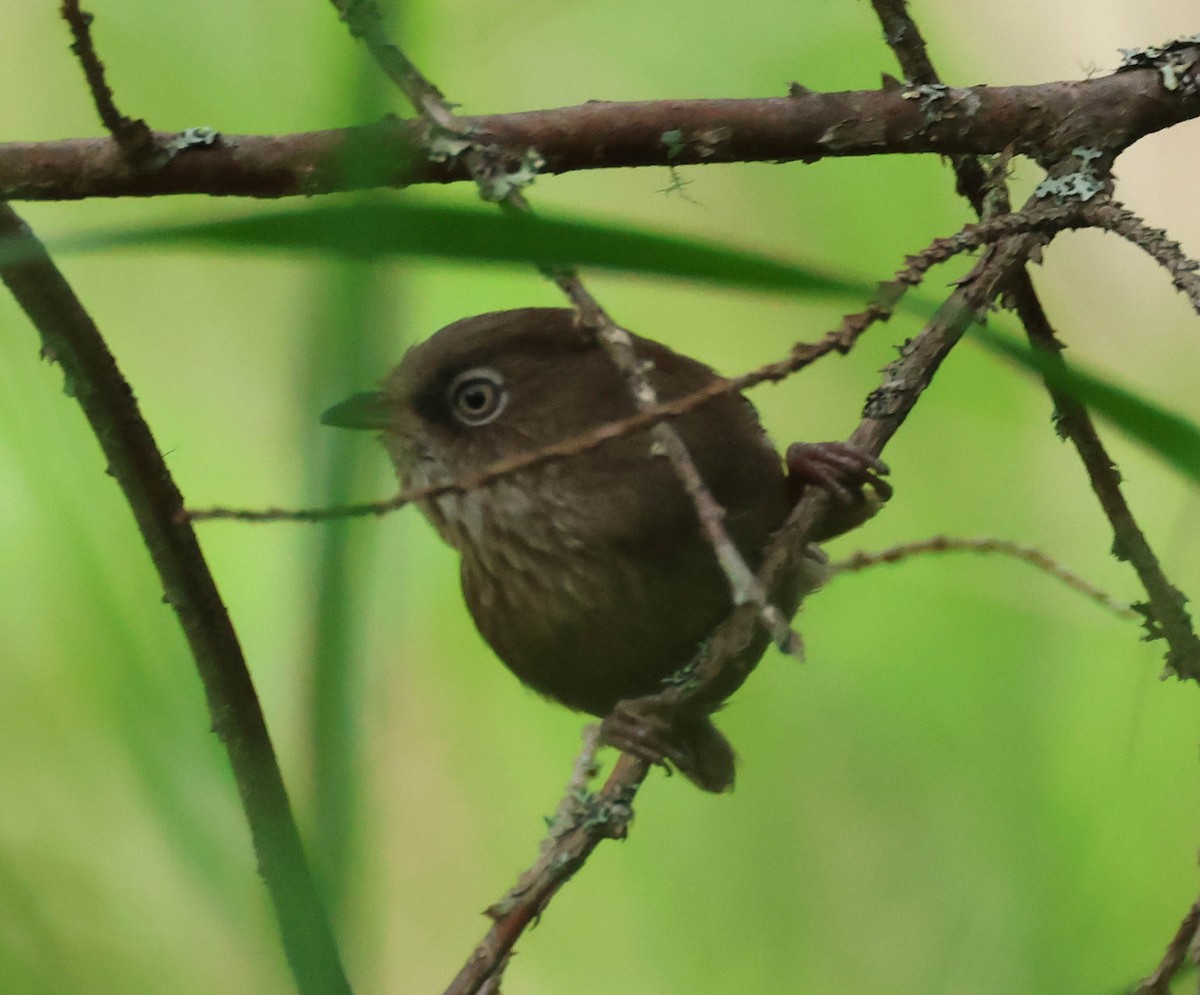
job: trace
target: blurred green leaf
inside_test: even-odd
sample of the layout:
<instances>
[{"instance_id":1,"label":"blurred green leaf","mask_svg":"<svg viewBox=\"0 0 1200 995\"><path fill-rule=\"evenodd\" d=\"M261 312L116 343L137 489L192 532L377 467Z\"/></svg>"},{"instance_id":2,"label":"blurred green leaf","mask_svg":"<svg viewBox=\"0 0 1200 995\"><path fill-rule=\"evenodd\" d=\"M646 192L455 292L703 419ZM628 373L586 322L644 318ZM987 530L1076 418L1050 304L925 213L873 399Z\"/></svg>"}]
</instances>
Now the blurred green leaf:
<instances>
[{"instance_id":1,"label":"blurred green leaf","mask_svg":"<svg viewBox=\"0 0 1200 995\"><path fill-rule=\"evenodd\" d=\"M414 256L490 262L529 263L551 266L586 266L683 278L777 292L870 297L876 292L872 282L826 273L819 269L717 244L627 226L603 224L578 218L552 218L394 199L371 202L308 206L292 210L263 212L223 220L135 231L100 232L61 242L56 249L82 251L127 247L203 244L226 248L313 250L366 260ZM10 255L0 251L0 262Z\"/></svg>"},{"instance_id":2,"label":"blurred green leaf","mask_svg":"<svg viewBox=\"0 0 1200 995\"><path fill-rule=\"evenodd\" d=\"M398 199L364 200L258 213L237 218L135 231L99 232L61 243L60 249L86 251L112 248L204 244L223 248L318 251L361 260L431 256L481 262L509 262L556 266L582 265L641 273L680 277L782 293L876 298L880 287L865 281L725 246L642 229L568 218L549 218ZM1070 393L1151 449L1187 478L1200 483L1200 427L1087 371L1065 369L1017 342L981 327L976 339L987 348ZM933 313L935 306L908 293L898 303L921 313ZM0 244L0 264L23 251L19 243Z\"/></svg>"},{"instance_id":3,"label":"blurred green leaf","mask_svg":"<svg viewBox=\"0 0 1200 995\"><path fill-rule=\"evenodd\" d=\"M880 287L866 281L717 244L627 226L607 225L576 218L548 218L400 199L381 200L361 199L351 203L308 206L292 210L261 212L237 218L136 231L98 232L59 244L63 250L92 251L111 248L201 244L224 248L325 252L359 260L430 256L480 262L507 262L557 266L579 265L697 280L791 294L876 298ZM1164 458L1171 466L1193 481L1200 482L1200 427L1085 370L1066 371L1019 343L982 328L976 337L985 347L1067 391ZM897 302L902 306L931 315L937 307L908 293ZM23 251L19 244L0 245L0 264Z\"/></svg>"}]
</instances>

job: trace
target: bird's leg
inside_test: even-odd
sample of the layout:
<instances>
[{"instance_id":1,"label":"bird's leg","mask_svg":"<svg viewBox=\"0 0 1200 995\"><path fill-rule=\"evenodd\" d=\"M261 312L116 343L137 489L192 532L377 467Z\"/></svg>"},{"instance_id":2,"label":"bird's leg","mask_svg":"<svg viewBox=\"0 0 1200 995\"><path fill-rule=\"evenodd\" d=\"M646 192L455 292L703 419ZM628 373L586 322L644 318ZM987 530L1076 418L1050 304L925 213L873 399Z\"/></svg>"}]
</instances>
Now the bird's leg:
<instances>
[{"instance_id":1,"label":"bird's leg","mask_svg":"<svg viewBox=\"0 0 1200 995\"><path fill-rule=\"evenodd\" d=\"M851 530L871 518L892 495L894 489L881 477L890 470L882 461L846 443L838 442L808 443L797 442L788 447L785 459L793 500L798 501L809 486L817 487L827 492L833 501L820 530L813 538L818 543ZM870 495L863 489L868 485L872 488Z\"/></svg>"}]
</instances>

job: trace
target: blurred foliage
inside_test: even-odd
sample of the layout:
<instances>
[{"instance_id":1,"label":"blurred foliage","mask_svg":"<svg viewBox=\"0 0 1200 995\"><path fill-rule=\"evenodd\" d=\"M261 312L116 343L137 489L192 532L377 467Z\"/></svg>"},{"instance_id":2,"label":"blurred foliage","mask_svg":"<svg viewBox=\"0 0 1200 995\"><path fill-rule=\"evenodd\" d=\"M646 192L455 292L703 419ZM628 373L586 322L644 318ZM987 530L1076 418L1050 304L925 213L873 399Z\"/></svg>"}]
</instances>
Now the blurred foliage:
<instances>
[{"instance_id":1,"label":"blurred foliage","mask_svg":"<svg viewBox=\"0 0 1200 995\"><path fill-rule=\"evenodd\" d=\"M515 992L794 992L1113 992L1148 970L1196 892L1197 765L1194 688L1159 682L1160 648L1019 564L970 558L919 561L837 581L801 613L809 663L769 656L720 720L743 757L737 793L716 799L656 774L642 793L630 841L603 847L520 946L505 985ZM229 776L183 642L93 440L13 302L0 297L0 576L10 608L0 619L0 989L25 992L285 992L291 989ZM475 635L458 596L455 561L415 514L336 527L205 525L200 535L242 636L297 808L334 904L356 991L440 991L486 927L479 913L524 867L568 773L581 720L522 691ZM561 301L532 270L429 261L360 264L131 249L62 263L108 338L190 503L262 506L389 494L387 463L369 438L327 433L315 418L328 404L380 377L409 342L466 313ZM871 86L894 67L867 4L561 3L444 3L407 6L405 42L417 62L465 110L487 112L609 99L781 94L791 78L817 90ZM884 516L840 545L878 546L937 533L998 535L1038 545L1119 596L1139 596L1071 453L1054 438L1043 391L976 350L958 350L887 453L899 494ZM908 253L968 220L948 168L928 157L683 169L685 199L663 169L540 178L530 196L546 209L629 222L885 279ZM94 5L96 38L123 111L160 127L279 132L349 124L376 100L407 114L398 96L359 85L371 71L326 4L167 5ZM1166 278L1129 247L1087 235L1063 237L1035 275L1072 355L1195 420L1195 321ZM1115 50L1192 30L1179 0L1133 14L1109 1L1044 6L1016 0L1001 9L914 5L944 75L953 82L1053 80L1117 61ZM836 323L842 306L606 274L588 281L617 319L732 373L773 358ZM0 76L13 98L0 111L6 141L98 134L99 128L53 4L7 11ZM895 317L854 350L754 396L778 441L843 437L913 319ZM1145 530L1185 592L1200 583L1195 490L1118 437L1112 445ZM1194 135L1148 139L1120 161L1121 197L1197 251L1200 223L1177 208L1196 199ZM21 205L43 236L210 220L211 200ZM1063 19L1033 38L1007 34L1033 17ZM474 196L463 186L422 195L464 205Z\"/></svg>"}]
</instances>

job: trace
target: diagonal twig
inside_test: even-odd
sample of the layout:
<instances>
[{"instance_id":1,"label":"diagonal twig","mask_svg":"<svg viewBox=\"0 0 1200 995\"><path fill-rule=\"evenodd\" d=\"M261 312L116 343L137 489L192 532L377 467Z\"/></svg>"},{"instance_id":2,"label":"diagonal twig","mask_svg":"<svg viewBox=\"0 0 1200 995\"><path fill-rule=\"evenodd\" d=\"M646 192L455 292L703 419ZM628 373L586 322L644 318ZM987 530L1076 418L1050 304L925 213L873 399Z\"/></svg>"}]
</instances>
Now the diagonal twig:
<instances>
[{"instance_id":1,"label":"diagonal twig","mask_svg":"<svg viewBox=\"0 0 1200 995\"><path fill-rule=\"evenodd\" d=\"M263 878L275 908L285 951L300 991L306 995L349 995L350 989L309 869L265 722L237 637L189 523L181 519L182 499L130 390L94 322L34 235L10 207L0 201L0 238L25 242L22 261L0 266L0 277L41 335L44 355L61 364L71 395L77 399L103 450L111 474L123 490L161 580L165 599L176 612L203 684L214 729L227 751Z\"/></svg>"},{"instance_id":2,"label":"diagonal twig","mask_svg":"<svg viewBox=\"0 0 1200 995\"><path fill-rule=\"evenodd\" d=\"M1180 972L1190 952L1194 953L1194 946L1200 936L1200 900L1196 900L1182 920L1161 961L1152 973L1145 979L1131 995L1170 995L1172 979Z\"/></svg>"}]
</instances>

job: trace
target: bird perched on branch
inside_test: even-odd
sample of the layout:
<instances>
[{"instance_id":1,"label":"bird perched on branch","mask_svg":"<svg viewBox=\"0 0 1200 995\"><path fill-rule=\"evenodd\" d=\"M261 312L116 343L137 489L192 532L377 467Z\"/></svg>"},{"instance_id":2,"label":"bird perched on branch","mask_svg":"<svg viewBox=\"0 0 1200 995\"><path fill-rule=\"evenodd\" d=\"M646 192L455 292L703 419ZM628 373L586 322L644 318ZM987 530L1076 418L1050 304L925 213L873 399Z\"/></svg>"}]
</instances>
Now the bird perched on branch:
<instances>
[{"instance_id":1,"label":"bird perched on branch","mask_svg":"<svg viewBox=\"0 0 1200 995\"><path fill-rule=\"evenodd\" d=\"M671 714L650 716L629 703L654 693L695 655L702 642L733 608L729 583L699 525L697 510L645 427L555 460L533 465L475 488L453 491L417 503L444 539L461 554L462 588L474 622L499 657L524 684L571 708L604 717L604 739L652 761L670 761L706 791L724 791L734 782L734 752L709 718L764 652L769 637L760 631L737 666ZM409 350L378 392L358 395L326 411L321 420L332 426L379 430L403 488L420 487L469 478L495 463L574 438L637 412L628 386L613 362L570 310L530 308L475 316L453 323ZM862 522L891 492L882 463L842 443L794 444L781 462L750 402L729 391L672 420L708 489L725 512L723 526L752 570L806 487L819 486L835 497L821 540ZM646 338L630 336L660 401L676 399L710 386L720 378L709 367ZM823 576L824 555L813 547L799 572L782 580L769 596L788 617Z\"/></svg>"}]
</instances>

